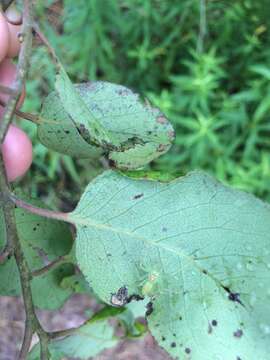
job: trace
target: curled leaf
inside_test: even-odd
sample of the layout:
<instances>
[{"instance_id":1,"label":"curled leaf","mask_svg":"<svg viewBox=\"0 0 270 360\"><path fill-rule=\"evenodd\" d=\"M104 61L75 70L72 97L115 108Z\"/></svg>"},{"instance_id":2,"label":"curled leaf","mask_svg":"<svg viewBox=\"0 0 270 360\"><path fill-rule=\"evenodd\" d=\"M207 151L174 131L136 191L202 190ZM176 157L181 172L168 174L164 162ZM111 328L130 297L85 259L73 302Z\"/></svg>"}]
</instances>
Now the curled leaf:
<instances>
[{"instance_id":1,"label":"curled leaf","mask_svg":"<svg viewBox=\"0 0 270 360\"><path fill-rule=\"evenodd\" d=\"M38 128L39 139L44 145L57 151L74 156L88 158L95 158L104 153L115 167L123 169L135 169L140 168L169 150L174 137L174 131L170 123L159 110L141 102L138 95L123 86L100 81L89 83L80 84L73 86L62 67L56 79L56 91L50 94L45 100L40 117Z\"/></svg>"}]
</instances>

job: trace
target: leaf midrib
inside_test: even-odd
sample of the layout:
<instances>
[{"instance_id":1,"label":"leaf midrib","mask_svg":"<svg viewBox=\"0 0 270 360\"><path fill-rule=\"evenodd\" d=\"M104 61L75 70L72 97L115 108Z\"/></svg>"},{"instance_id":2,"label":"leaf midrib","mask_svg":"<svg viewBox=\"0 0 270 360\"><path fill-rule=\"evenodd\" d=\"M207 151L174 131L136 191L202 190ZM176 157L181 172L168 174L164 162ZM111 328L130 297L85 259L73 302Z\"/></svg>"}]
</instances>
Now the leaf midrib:
<instances>
[{"instance_id":1,"label":"leaf midrib","mask_svg":"<svg viewBox=\"0 0 270 360\"><path fill-rule=\"evenodd\" d=\"M107 224L99 223L90 218L84 219L80 217L80 215L73 212L68 215L68 221L72 223L78 227L80 226L83 228L87 227L92 228L99 230L108 230L114 233L125 235L132 238L136 240L140 240L150 245L164 250L172 253L187 260L198 270L206 276L209 276L220 288L224 288L220 281L216 278L207 270L207 273L205 273L205 269L199 265L194 257L187 255L184 251L180 251L162 244L153 240L151 240L122 228L117 228L111 225Z\"/></svg>"}]
</instances>

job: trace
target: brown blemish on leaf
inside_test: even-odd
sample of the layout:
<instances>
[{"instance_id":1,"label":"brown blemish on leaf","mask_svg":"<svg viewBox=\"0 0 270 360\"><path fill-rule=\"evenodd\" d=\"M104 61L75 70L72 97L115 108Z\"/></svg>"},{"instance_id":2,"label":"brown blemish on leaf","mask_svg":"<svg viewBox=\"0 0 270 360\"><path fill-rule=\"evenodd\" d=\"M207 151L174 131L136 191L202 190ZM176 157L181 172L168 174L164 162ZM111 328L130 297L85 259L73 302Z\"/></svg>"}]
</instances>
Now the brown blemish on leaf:
<instances>
[{"instance_id":1,"label":"brown blemish on leaf","mask_svg":"<svg viewBox=\"0 0 270 360\"><path fill-rule=\"evenodd\" d=\"M237 330L233 333L234 337L239 338L241 338L243 335L243 331L240 329Z\"/></svg>"},{"instance_id":2,"label":"brown blemish on leaf","mask_svg":"<svg viewBox=\"0 0 270 360\"><path fill-rule=\"evenodd\" d=\"M121 89L117 91L116 91L119 95L124 96L126 96L130 94L130 91L126 89Z\"/></svg>"},{"instance_id":3,"label":"brown blemish on leaf","mask_svg":"<svg viewBox=\"0 0 270 360\"><path fill-rule=\"evenodd\" d=\"M158 119L156 121L161 124L165 124L169 122L167 120L164 116L160 116L156 118Z\"/></svg>"},{"instance_id":4,"label":"brown blemish on leaf","mask_svg":"<svg viewBox=\"0 0 270 360\"><path fill-rule=\"evenodd\" d=\"M166 150L167 146L163 144L159 144L157 148L157 151L160 152L164 152Z\"/></svg>"},{"instance_id":5,"label":"brown blemish on leaf","mask_svg":"<svg viewBox=\"0 0 270 360\"><path fill-rule=\"evenodd\" d=\"M213 331L213 329L210 323L208 325L208 334L211 334Z\"/></svg>"},{"instance_id":6,"label":"brown blemish on leaf","mask_svg":"<svg viewBox=\"0 0 270 360\"><path fill-rule=\"evenodd\" d=\"M170 139L174 139L175 137L175 132L172 130L168 132L168 136Z\"/></svg>"}]
</instances>

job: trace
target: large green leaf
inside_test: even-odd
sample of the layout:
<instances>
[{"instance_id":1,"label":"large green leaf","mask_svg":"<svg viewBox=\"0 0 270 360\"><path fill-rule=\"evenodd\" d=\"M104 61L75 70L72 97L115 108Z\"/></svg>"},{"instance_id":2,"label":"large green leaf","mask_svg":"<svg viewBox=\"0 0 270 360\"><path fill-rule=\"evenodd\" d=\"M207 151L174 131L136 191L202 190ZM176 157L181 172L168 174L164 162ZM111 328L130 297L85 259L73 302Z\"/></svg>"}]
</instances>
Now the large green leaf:
<instances>
[{"instance_id":1,"label":"large green leaf","mask_svg":"<svg viewBox=\"0 0 270 360\"><path fill-rule=\"evenodd\" d=\"M18 207L15 211L16 222L18 233L26 259L31 270L33 271L43 267L49 262L58 258L59 256L68 254L72 246L72 238L70 230L66 224L51 220L28 212ZM64 264L41 276L32 278L31 284L35 305L40 308L51 309L55 309L60 307L70 295L74 292L72 288L62 288L61 283L65 276L70 276L75 272L72 264ZM10 257L5 263L0 265L0 295L17 296L21 294L21 290L19 274L14 257ZM6 238L4 222L2 210L0 208L0 249L4 245ZM44 206L40 201L32 201L35 205Z\"/></svg>"},{"instance_id":2,"label":"large green leaf","mask_svg":"<svg viewBox=\"0 0 270 360\"><path fill-rule=\"evenodd\" d=\"M270 206L248 194L225 187L204 173L196 172L167 183L144 180L134 180L109 170L94 180L86 189L75 211L69 215L69 220L77 225L76 253L79 266L96 293L106 302L119 306L142 295L150 296L152 303L148 305L148 316L149 328L158 341L167 351L181 359L206 360L213 359L217 360L232 359L242 360L256 358L262 360L269 360L270 340Z\"/></svg>"},{"instance_id":3,"label":"large green leaf","mask_svg":"<svg viewBox=\"0 0 270 360\"><path fill-rule=\"evenodd\" d=\"M56 81L56 92L51 93L45 100L40 117L38 128L39 139L44 145L62 153L79 157L94 158L103 153L111 160L116 167L124 169L134 169L142 167L168 150L174 138L174 132L172 126L159 110L141 102L137 94L123 86L100 81L96 82L81 84L73 86L62 67Z\"/></svg>"}]
</instances>

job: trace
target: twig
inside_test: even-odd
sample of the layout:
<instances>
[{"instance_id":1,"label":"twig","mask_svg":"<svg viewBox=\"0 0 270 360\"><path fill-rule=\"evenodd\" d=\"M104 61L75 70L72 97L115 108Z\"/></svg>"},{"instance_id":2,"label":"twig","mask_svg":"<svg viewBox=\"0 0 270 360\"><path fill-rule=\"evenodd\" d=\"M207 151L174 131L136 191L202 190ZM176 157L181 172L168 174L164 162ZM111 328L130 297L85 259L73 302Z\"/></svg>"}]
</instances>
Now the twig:
<instances>
[{"instance_id":1,"label":"twig","mask_svg":"<svg viewBox=\"0 0 270 360\"><path fill-rule=\"evenodd\" d=\"M17 232L14 211L14 205L10 199L9 195L11 191L7 179L2 153L0 151L0 192L3 200L2 205L6 227L7 242L4 253L14 253L14 255L19 272L20 280L26 315L26 319L24 337L19 356L19 360L25 360L29 350L33 333L37 331L42 347L41 356L42 360L49 360L48 345L47 347L48 336L41 326L36 316L35 311L30 284L32 276L26 260L23 251ZM13 85L14 93L10 96L6 106L3 118L0 124L0 144L2 144L6 134L8 127L11 122L23 85L29 67L29 63L32 47L32 0L24 0L22 38L22 44L16 74L16 79Z\"/></svg>"},{"instance_id":2,"label":"twig","mask_svg":"<svg viewBox=\"0 0 270 360\"><path fill-rule=\"evenodd\" d=\"M68 336L69 335L70 335L79 329L86 324L87 320L86 322L81 325L81 326L57 331L50 333L49 335L51 339L55 339Z\"/></svg>"},{"instance_id":3,"label":"twig","mask_svg":"<svg viewBox=\"0 0 270 360\"><path fill-rule=\"evenodd\" d=\"M40 359L42 360L46 360L50 359L50 355L48 345L49 345L49 341L50 339L48 333L46 332L41 328L39 332L38 330L38 333L40 341Z\"/></svg>"},{"instance_id":4,"label":"twig","mask_svg":"<svg viewBox=\"0 0 270 360\"><path fill-rule=\"evenodd\" d=\"M16 105L22 91L24 82L29 65L30 57L32 46L32 18L26 9L30 9L30 5L28 6L32 0L25 0L24 3L25 3L23 20L22 35L22 44L17 67L16 78L15 82L11 85L14 90L13 95L9 99L3 117L0 123L0 144L2 144L6 134L9 125L16 107Z\"/></svg>"},{"instance_id":5,"label":"twig","mask_svg":"<svg viewBox=\"0 0 270 360\"><path fill-rule=\"evenodd\" d=\"M59 61L54 49L52 47L46 37L42 32L39 27L37 23L34 23L33 28L35 32L40 39L43 43L48 48L49 52L51 55L56 65L57 65Z\"/></svg>"},{"instance_id":6,"label":"twig","mask_svg":"<svg viewBox=\"0 0 270 360\"><path fill-rule=\"evenodd\" d=\"M69 257L67 256L61 256L51 262L47 265L39 269L33 271L32 274L33 277L39 276L59 266L59 265L67 263L71 261Z\"/></svg>"},{"instance_id":7,"label":"twig","mask_svg":"<svg viewBox=\"0 0 270 360\"><path fill-rule=\"evenodd\" d=\"M6 243L3 249L0 254L0 263L3 263L9 256L13 255L14 249L13 245L16 241L15 237L17 236L16 228L14 233L15 224L14 213L13 209L14 207L11 202L7 199L7 195L9 191L9 187L7 178L5 168L2 152L0 152L0 189L2 201L1 208L2 206L4 218L6 230Z\"/></svg>"}]
</instances>

